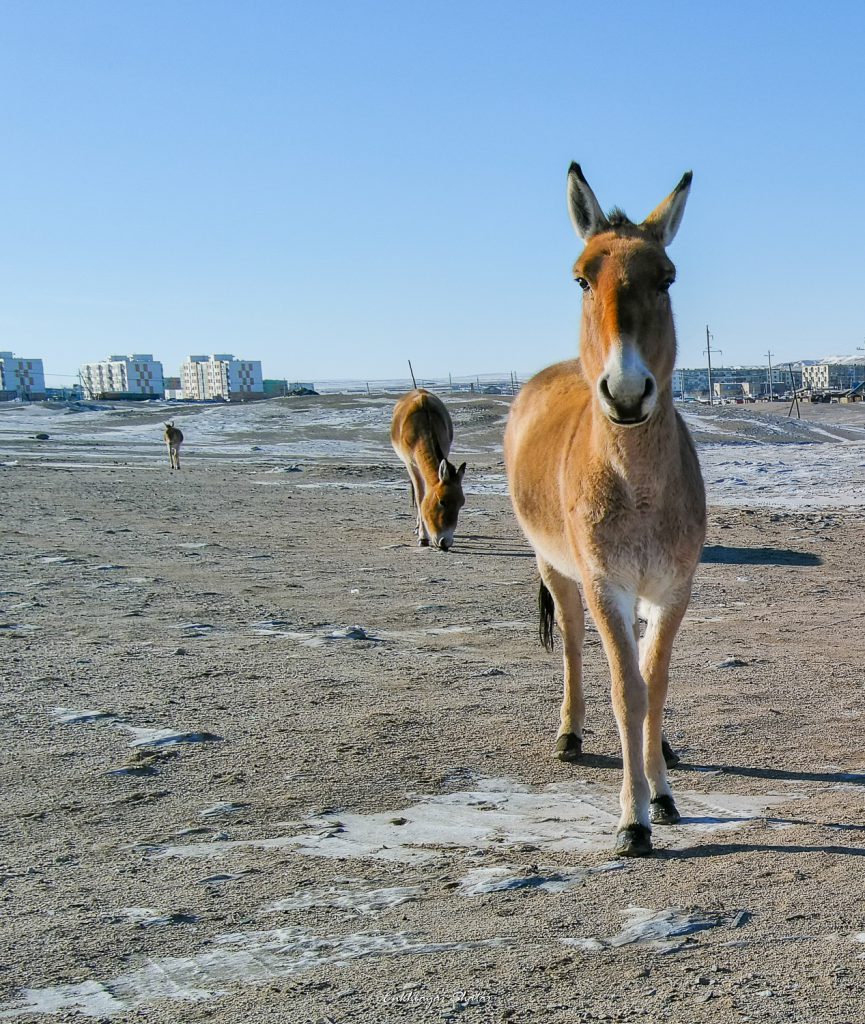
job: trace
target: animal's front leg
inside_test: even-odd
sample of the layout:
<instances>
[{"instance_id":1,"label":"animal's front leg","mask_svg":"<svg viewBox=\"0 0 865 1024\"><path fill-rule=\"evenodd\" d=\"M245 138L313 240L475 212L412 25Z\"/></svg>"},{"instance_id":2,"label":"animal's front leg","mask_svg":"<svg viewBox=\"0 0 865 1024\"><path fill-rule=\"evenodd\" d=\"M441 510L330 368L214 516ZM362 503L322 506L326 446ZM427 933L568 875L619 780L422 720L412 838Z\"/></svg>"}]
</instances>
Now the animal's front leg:
<instances>
[{"instance_id":1,"label":"animal's front leg","mask_svg":"<svg viewBox=\"0 0 865 1024\"><path fill-rule=\"evenodd\" d=\"M418 544L422 546L427 546L429 542L423 521L421 509L425 491L423 477L418 468L412 464L409 467L409 473L413 490L414 501L417 514L415 532L418 539Z\"/></svg>"},{"instance_id":2,"label":"animal's front leg","mask_svg":"<svg viewBox=\"0 0 865 1024\"><path fill-rule=\"evenodd\" d=\"M587 580L584 588L587 602L597 625L610 669L612 703L621 742L623 765L623 783L620 798L622 812L615 844L615 852L622 856L646 856L652 851L649 812L650 791L644 768L643 753L644 724L648 708L647 689L639 668L637 644L634 631L636 597L634 593L600 580Z\"/></svg>"},{"instance_id":3,"label":"animal's front leg","mask_svg":"<svg viewBox=\"0 0 865 1024\"><path fill-rule=\"evenodd\" d=\"M648 688L648 702L644 746L645 768L651 791L650 817L652 822L660 824L676 824L680 819L667 779L665 753L663 746L662 722L669 681L669 668L673 643L686 609L691 586L686 586L684 592L678 591L669 601L650 605L641 663L641 672Z\"/></svg>"}]
</instances>

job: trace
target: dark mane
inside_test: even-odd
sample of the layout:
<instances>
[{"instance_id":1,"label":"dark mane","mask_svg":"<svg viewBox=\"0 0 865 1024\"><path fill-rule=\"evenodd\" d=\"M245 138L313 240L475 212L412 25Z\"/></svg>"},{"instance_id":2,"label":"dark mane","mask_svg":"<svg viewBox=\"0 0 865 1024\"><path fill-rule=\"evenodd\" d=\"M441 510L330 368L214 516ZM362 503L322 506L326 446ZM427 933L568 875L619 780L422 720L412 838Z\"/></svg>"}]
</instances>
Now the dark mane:
<instances>
[{"instance_id":1,"label":"dark mane","mask_svg":"<svg viewBox=\"0 0 865 1024\"><path fill-rule=\"evenodd\" d=\"M614 207L607 215L607 219L610 225L614 227L633 225L626 213L618 207Z\"/></svg>"}]
</instances>

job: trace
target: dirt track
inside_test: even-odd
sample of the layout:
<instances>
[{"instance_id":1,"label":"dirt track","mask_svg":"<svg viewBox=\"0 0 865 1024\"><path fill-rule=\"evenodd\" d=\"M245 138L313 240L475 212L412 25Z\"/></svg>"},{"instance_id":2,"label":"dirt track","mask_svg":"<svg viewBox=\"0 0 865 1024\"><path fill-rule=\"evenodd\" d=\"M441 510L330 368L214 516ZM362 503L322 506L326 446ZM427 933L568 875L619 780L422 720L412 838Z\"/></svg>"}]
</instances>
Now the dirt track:
<instances>
[{"instance_id":1,"label":"dirt track","mask_svg":"<svg viewBox=\"0 0 865 1024\"><path fill-rule=\"evenodd\" d=\"M470 496L452 554L416 549L410 537L412 517L396 460L384 445L380 461L285 459L189 451L180 474L170 474L158 452L104 443L105 458L70 467L80 448L58 436L36 456L22 439L18 464L0 467L3 833L0 1018L172 1021L609 1020L731 1021L747 1019L858 1022L865 1019L865 821L864 512L714 509L691 608L676 646L667 731L684 758L672 781L687 821L655 832L657 855L648 861L609 863L620 770L602 653L591 629L586 660L589 729L584 764L570 767L549 758L557 723L562 666L536 643L534 565L504 497L484 485L499 475L500 402L464 408L463 439L480 492ZM187 735L174 742L135 729L172 729Z\"/></svg>"}]
</instances>

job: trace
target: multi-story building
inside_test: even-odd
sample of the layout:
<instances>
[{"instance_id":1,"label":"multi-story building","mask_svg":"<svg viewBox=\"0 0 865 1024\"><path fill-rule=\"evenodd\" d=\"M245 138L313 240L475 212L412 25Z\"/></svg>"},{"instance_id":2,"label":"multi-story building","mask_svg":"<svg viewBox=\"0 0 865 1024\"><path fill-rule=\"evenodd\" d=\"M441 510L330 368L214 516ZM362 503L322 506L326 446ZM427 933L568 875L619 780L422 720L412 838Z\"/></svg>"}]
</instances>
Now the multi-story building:
<instances>
[{"instance_id":1,"label":"multi-story building","mask_svg":"<svg viewBox=\"0 0 865 1024\"><path fill-rule=\"evenodd\" d=\"M178 376L164 376L163 380L164 388L164 397L167 399L182 399L183 395L181 378Z\"/></svg>"},{"instance_id":2,"label":"multi-story building","mask_svg":"<svg viewBox=\"0 0 865 1024\"><path fill-rule=\"evenodd\" d=\"M46 391L43 364L41 359L30 359L14 356L12 352L0 351L0 399L7 399L21 398L33 400L45 399Z\"/></svg>"},{"instance_id":3,"label":"multi-story building","mask_svg":"<svg viewBox=\"0 0 865 1024\"><path fill-rule=\"evenodd\" d=\"M264 397L264 388L260 361L236 359L232 354L214 354L210 356L191 356L181 366L183 398L194 400L221 399L229 401L245 400Z\"/></svg>"},{"instance_id":4,"label":"multi-story building","mask_svg":"<svg viewBox=\"0 0 865 1024\"><path fill-rule=\"evenodd\" d=\"M153 359L152 354L133 354L128 356L114 355L101 362L84 364L81 368L82 389L85 397L90 399L151 398L163 398L164 388L162 363Z\"/></svg>"},{"instance_id":5,"label":"multi-story building","mask_svg":"<svg viewBox=\"0 0 865 1024\"><path fill-rule=\"evenodd\" d=\"M857 357L841 357L803 367L803 387L810 390L825 391L846 391L855 388L865 380L865 361L857 361Z\"/></svg>"},{"instance_id":6,"label":"multi-story building","mask_svg":"<svg viewBox=\"0 0 865 1024\"><path fill-rule=\"evenodd\" d=\"M739 366L725 367L713 366L711 371L712 389L715 396L727 391L736 392L737 388L727 388L726 385L737 385L740 395L758 397L770 395L769 371L767 366ZM709 394L709 367L696 368L678 368L674 371L672 385L674 398L688 398L707 399ZM802 386L802 368L799 364L772 366L772 393L776 396Z\"/></svg>"}]
</instances>

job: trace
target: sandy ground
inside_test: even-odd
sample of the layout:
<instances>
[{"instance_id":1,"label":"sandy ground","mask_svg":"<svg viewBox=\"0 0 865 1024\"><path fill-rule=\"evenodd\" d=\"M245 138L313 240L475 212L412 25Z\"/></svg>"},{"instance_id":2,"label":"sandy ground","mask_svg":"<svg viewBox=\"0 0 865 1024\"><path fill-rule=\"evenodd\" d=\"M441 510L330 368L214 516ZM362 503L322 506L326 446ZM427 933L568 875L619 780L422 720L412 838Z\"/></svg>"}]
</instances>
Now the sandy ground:
<instances>
[{"instance_id":1,"label":"sandy ground","mask_svg":"<svg viewBox=\"0 0 865 1024\"><path fill-rule=\"evenodd\" d=\"M861 501L865 411L861 407L805 409L803 426L759 406L693 414L708 473L720 456L778 468L782 444L828 480L840 465L831 508L799 508L781 478L759 502L744 484L712 483L709 538L676 650L666 730L684 758L671 780L686 819L676 828L655 828L656 856L641 862L610 859L621 767L603 657L593 628L587 634L588 737L582 765L552 760L562 665L537 644L535 567L503 494L500 444L507 399L455 400L456 453L469 460L468 500L451 554L414 547L405 481L385 438L392 399L331 398L270 402L256 409L178 409L187 440L181 473L171 474L158 440L163 410L0 411L0 609L2 804L0 1019L164 1021L614 1021L865 1020L865 741L863 737L865 514Z\"/></svg>"}]
</instances>

